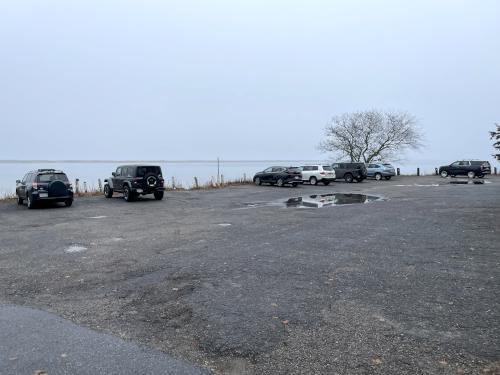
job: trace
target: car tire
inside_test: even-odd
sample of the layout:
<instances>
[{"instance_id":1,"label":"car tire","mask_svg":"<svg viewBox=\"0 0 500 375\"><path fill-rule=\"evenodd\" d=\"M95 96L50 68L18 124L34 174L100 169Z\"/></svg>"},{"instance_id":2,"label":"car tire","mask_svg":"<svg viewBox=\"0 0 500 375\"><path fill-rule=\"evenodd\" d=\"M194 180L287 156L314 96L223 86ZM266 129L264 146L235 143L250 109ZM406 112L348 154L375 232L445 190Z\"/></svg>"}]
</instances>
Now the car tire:
<instances>
[{"instance_id":1,"label":"car tire","mask_svg":"<svg viewBox=\"0 0 500 375\"><path fill-rule=\"evenodd\" d=\"M365 179L363 178L356 178L356 180L359 184L360 183Z\"/></svg>"},{"instance_id":2,"label":"car tire","mask_svg":"<svg viewBox=\"0 0 500 375\"><path fill-rule=\"evenodd\" d=\"M475 173L473 171L469 171L467 174L467 177L471 179L473 179L475 177Z\"/></svg>"},{"instance_id":3,"label":"car tire","mask_svg":"<svg viewBox=\"0 0 500 375\"><path fill-rule=\"evenodd\" d=\"M109 187L110 186L106 184L104 187L104 196L107 198L112 198L113 194L113 189Z\"/></svg>"},{"instance_id":4,"label":"car tire","mask_svg":"<svg viewBox=\"0 0 500 375\"><path fill-rule=\"evenodd\" d=\"M325 181L324 179L323 183L326 187L327 186L330 184L330 181Z\"/></svg>"},{"instance_id":5,"label":"car tire","mask_svg":"<svg viewBox=\"0 0 500 375\"><path fill-rule=\"evenodd\" d=\"M66 207L71 207L73 202L73 199L67 199L66 201L65 199L65 203L64 201Z\"/></svg>"},{"instance_id":6,"label":"car tire","mask_svg":"<svg viewBox=\"0 0 500 375\"><path fill-rule=\"evenodd\" d=\"M27 198L27 205L28 209L33 209L35 206L35 204L32 199L30 195L28 193Z\"/></svg>"},{"instance_id":7,"label":"car tire","mask_svg":"<svg viewBox=\"0 0 500 375\"><path fill-rule=\"evenodd\" d=\"M312 176L309 181L310 184L312 185L316 185L317 183L318 182L316 177Z\"/></svg>"},{"instance_id":8,"label":"car tire","mask_svg":"<svg viewBox=\"0 0 500 375\"><path fill-rule=\"evenodd\" d=\"M298 183L293 183L292 185L295 189L298 185Z\"/></svg>"},{"instance_id":9,"label":"car tire","mask_svg":"<svg viewBox=\"0 0 500 375\"><path fill-rule=\"evenodd\" d=\"M123 190L123 194L125 201L130 202L133 200L132 194L129 187L128 186L124 186Z\"/></svg>"},{"instance_id":10,"label":"car tire","mask_svg":"<svg viewBox=\"0 0 500 375\"><path fill-rule=\"evenodd\" d=\"M382 178L383 177L381 173L376 173L375 176L374 176L377 181L380 181Z\"/></svg>"},{"instance_id":11,"label":"car tire","mask_svg":"<svg viewBox=\"0 0 500 375\"><path fill-rule=\"evenodd\" d=\"M277 185L278 187L282 187L284 186L284 182L282 178L279 178L277 181Z\"/></svg>"},{"instance_id":12,"label":"car tire","mask_svg":"<svg viewBox=\"0 0 500 375\"><path fill-rule=\"evenodd\" d=\"M257 176L254 180L254 183L258 186L260 186L262 183L261 179L258 177Z\"/></svg>"},{"instance_id":13,"label":"car tire","mask_svg":"<svg viewBox=\"0 0 500 375\"><path fill-rule=\"evenodd\" d=\"M386 181L387 180L390 180L392 176L385 176Z\"/></svg>"},{"instance_id":14,"label":"car tire","mask_svg":"<svg viewBox=\"0 0 500 375\"><path fill-rule=\"evenodd\" d=\"M154 196L156 200L162 200L164 196L164 192L162 191L157 191L159 192L154 192Z\"/></svg>"},{"instance_id":15,"label":"car tire","mask_svg":"<svg viewBox=\"0 0 500 375\"><path fill-rule=\"evenodd\" d=\"M19 205L23 205L24 200L19 196L17 196L17 204Z\"/></svg>"},{"instance_id":16,"label":"car tire","mask_svg":"<svg viewBox=\"0 0 500 375\"><path fill-rule=\"evenodd\" d=\"M449 177L447 176L449 175L448 172L446 170L444 170L440 172L440 176L443 178Z\"/></svg>"},{"instance_id":17,"label":"car tire","mask_svg":"<svg viewBox=\"0 0 500 375\"><path fill-rule=\"evenodd\" d=\"M352 174L348 173L345 176L344 174L344 178L345 182L350 183L352 183L354 179L353 178Z\"/></svg>"}]
</instances>

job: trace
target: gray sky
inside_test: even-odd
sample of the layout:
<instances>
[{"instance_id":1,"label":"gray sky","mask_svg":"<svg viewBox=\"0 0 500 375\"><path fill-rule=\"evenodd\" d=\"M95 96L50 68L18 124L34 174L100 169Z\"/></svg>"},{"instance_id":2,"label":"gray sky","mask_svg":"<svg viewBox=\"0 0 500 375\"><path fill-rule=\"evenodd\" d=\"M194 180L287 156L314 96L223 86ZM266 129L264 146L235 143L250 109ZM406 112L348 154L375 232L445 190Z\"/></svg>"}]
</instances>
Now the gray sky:
<instances>
[{"instance_id":1,"label":"gray sky","mask_svg":"<svg viewBox=\"0 0 500 375\"><path fill-rule=\"evenodd\" d=\"M316 149L325 125L334 114L371 108L407 110L418 118L427 138L427 148L409 159L452 161L462 157L489 158L493 150L487 133L500 118L500 0L465 1L314 1L233 0L217 1L49 1L2 0L0 6L0 159L212 159L218 156L227 159L314 159L327 157Z\"/></svg>"}]
</instances>

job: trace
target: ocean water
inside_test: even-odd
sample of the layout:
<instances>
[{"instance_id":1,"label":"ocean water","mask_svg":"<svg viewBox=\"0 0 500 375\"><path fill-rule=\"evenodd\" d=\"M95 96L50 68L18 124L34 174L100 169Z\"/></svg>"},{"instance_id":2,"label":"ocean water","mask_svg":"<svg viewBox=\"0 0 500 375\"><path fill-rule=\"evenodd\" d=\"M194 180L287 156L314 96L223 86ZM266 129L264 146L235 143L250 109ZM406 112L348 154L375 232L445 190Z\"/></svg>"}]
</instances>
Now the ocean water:
<instances>
[{"instance_id":1,"label":"ocean water","mask_svg":"<svg viewBox=\"0 0 500 375\"><path fill-rule=\"evenodd\" d=\"M98 179L103 180L111 175L118 165L130 163L147 163L161 166L167 185L172 185L172 177L175 177L176 185L188 188L194 186L194 177L198 178L200 184L217 180L218 166L217 161L192 161L128 162L49 162L0 162L0 196L15 193L15 181L22 178L26 172L41 168L51 168L63 170L67 174L69 179L74 183L75 179L79 179L81 187L85 181L89 187L98 187ZM219 171L226 181L242 179L245 174L248 179L252 178L255 173L273 165L299 166L304 164L321 163L326 161L302 160L271 161L219 161ZM417 166L409 164L393 165L400 168L402 174L415 174ZM432 174L436 165L419 165L422 174Z\"/></svg>"}]
</instances>

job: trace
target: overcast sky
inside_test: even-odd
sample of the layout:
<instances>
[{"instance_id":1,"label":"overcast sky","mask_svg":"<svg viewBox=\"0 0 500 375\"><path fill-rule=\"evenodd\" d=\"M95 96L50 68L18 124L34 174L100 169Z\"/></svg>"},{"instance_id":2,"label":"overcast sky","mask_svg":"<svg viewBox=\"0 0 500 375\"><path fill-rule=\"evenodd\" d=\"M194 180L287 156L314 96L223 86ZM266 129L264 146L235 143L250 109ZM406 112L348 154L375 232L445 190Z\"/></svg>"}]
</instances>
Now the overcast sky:
<instances>
[{"instance_id":1,"label":"overcast sky","mask_svg":"<svg viewBox=\"0 0 500 375\"><path fill-rule=\"evenodd\" d=\"M45 1L0 0L0 159L212 159L218 156L227 159L314 159L327 157L316 149L325 125L333 115L363 109L405 110L415 115L426 135L427 148L409 159L452 161L464 157L489 158L493 150L487 133L500 118L500 0L465 1L337 1L293 0L157 1Z\"/></svg>"}]
</instances>

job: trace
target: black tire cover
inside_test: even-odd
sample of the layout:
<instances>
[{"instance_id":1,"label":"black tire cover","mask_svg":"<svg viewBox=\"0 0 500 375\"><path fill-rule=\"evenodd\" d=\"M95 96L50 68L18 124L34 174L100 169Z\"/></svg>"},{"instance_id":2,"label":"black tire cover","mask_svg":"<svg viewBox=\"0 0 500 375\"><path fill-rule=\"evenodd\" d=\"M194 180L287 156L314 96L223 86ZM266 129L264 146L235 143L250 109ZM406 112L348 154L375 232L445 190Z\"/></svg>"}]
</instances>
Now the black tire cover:
<instances>
[{"instance_id":1,"label":"black tire cover","mask_svg":"<svg viewBox=\"0 0 500 375\"><path fill-rule=\"evenodd\" d=\"M62 196L66 196L67 194L67 189L66 185L63 181L57 180L56 180L49 183L48 190L49 196L53 197Z\"/></svg>"},{"instance_id":2,"label":"black tire cover","mask_svg":"<svg viewBox=\"0 0 500 375\"><path fill-rule=\"evenodd\" d=\"M148 187L152 187L156 186L158 182L158 178L155 174L151 173L149 173L145 176L144 180L146 184Z\"/></svg>"}]
</instances>

